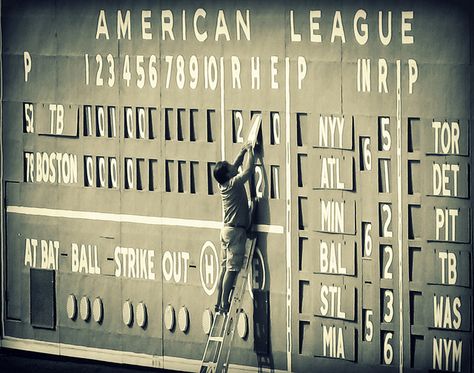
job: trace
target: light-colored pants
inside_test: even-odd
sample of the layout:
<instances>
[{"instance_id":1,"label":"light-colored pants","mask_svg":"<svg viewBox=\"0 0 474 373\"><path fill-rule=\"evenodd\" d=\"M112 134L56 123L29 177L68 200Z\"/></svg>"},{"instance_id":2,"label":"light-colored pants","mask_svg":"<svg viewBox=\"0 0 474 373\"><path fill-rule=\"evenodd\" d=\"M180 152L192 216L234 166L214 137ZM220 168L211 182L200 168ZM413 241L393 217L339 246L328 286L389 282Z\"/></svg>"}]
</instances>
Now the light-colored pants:
<instances>
[{"instance_id":1,"label":"light-colored pants","mask_svg":"<svg viewBox=\"0 0 474 373\"><path fill-rule=\"evenodd\" d=\"M231 271L240 271L242 265L245 252L245 245L247 237L246 229L242 228L224 226L221 230L220 241L221 239L221 256L222 260L221 264L224 269Z\"/></svg>"}]
</instances>

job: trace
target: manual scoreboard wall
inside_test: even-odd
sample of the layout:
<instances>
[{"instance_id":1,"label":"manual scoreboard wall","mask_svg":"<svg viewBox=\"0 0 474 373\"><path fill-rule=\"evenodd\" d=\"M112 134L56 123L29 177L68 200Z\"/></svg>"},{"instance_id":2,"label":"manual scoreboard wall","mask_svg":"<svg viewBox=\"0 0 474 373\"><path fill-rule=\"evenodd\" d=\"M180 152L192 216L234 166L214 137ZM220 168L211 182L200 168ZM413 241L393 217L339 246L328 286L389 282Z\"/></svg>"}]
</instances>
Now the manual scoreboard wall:
<instances>
[{"instance_id":1,"label":"manual scoreboard wall","mask_svg":"<svg viewBox=\"0 0 474 373\"><path fill-rule=\"evenodd\" d=\"M264 367L281 371L346 370L435 371L472 371L472 177L471 90L472 16L461 3L327 1L294 3L136 2L8 1L2 3L2 220L3 346L188 371L197 368L212 321L220 263L221 205L218 186L211 175L217 160L232 160L248 137L253 117L261 115L255 170L248 188L249 196L260 198L256 218L257 246L230 362L238 369Z\"/></svg>"}]
</instances>

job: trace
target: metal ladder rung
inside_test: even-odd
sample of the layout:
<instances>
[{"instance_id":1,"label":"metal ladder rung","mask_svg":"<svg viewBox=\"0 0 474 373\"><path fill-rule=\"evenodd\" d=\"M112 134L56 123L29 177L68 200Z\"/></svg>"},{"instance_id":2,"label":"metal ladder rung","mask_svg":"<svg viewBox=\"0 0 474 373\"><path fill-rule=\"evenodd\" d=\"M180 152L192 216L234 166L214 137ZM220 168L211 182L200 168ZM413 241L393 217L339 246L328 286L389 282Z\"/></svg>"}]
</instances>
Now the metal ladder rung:
<instances>
[{"instance_id":1,"label":"metal ladder rung","mask_svg":"<svg viewBox=\"0 0 474 373\"><path fill-rule=\"evenodd\" d=\"M204 362L203 361L202 366L207 367L214 367L218 364L216 362L210 361L206 361L208 362Z\"/></svg>"},{"instance_id":2,"label":"metal ladder rung","mask_svg":"<svg viewBox=\"0 0 474 373\"><path fill-rule=\"evenodd\" d=\"M198 372L202 373L215 372L215 371L217 367L217 362L213 362L209 361L211 362L204 362L201 364L200 371Z\"/></svg>"},{"instance_id":3,"label":"metal ladder rung","mask_svg":"<svg viewBox=\"0 0 474 373\"><path fill-rule=\"evenodd\" d=\"M223 336L210 336L209 339L209 341L218 342L222 342L224 338Z\"/></svg>"}]
</instances>

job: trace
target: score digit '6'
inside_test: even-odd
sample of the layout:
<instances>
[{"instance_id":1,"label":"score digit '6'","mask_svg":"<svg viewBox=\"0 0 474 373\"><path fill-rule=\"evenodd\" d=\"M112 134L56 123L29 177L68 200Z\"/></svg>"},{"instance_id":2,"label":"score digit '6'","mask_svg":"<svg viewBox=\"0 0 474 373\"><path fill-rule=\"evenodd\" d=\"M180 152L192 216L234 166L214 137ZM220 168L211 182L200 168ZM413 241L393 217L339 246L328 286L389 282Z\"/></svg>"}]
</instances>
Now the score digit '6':
<instances>
[{"instance_id":1,"label":"score digit '6'","mask_svg":"<svg viewBox=\"0 0 474 373\"><path fill-rule=\"evenodd\" d=\"M382 363L385 365L391 365L393 361L394 353L393 347L391 341L392 343L394 333L392 332L385 332L383 336L383 350Z\"/></svg>"},{"instance_id":2,"label":"score digit '6'","mask_svg":"<svg viewBox=\"0 0 474 373\"><path fill-rule=\"evenodd\" d=\"M363 253L364 257L369 257L372 255L373 243L371 235L372 224L368 222L363 222L362 224L363 240Z\"/></svg>"},{"instance_id":3,"label":"score digit '6'","mask_svg":"<svg viewBox=\"0 0 474 373\"><path fill-rule=\"evenodd\" d=\"M361 171L371 171L372 169L372 156L370 146L370 138L368 137L361 137L360 140L360 158L361 156L360 165Z\"/></svg>"}]
</instances>

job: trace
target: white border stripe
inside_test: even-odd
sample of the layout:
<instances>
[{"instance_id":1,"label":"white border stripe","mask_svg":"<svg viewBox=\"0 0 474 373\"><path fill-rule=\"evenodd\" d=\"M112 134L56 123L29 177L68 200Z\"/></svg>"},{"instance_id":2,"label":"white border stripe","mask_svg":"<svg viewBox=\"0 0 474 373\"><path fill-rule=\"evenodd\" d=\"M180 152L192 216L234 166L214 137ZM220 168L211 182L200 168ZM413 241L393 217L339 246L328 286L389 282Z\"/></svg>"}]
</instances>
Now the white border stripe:
<instances>
[{"instance_id":1,"label":"white border stripe","mask_svg":"<svg viewBox=\"0 0 474 373\"><path fill-rule=\"evenodd\" d=\"M221 81L220 88L221 108L220 106L221 114L221 159L225 161L225 87L224 62L223 57L221 57L220 60L220 69L221 73L220 75Z\"/></svg>"},{"instance_id":2,"label":"white border stripe","mask_svg":"<svg viewBox=\"0 0 474 373\"><path fill-rule=\"evenodd\" d=\"M397 117L397 148L396 152L397 156L397 201L398 225L397 229L398 235L398 255L399 267L398 271L399 283L399 332L399 342L400 346L399 361L399 372L403 373L404 353L404 333L403 329L404 325L403 320L403 298L404 294L403 289L403 249L402 242L403 238L402 199L402 144L401 117L401 71L400 60L396 60L397 72L397 103L396 107Z\"/></svg>"},{"instance_id":3,"label":"white border stripe","mask_svg":"<svg viewBox=\"0 0 474 373\"><path fill-rule=\"evenodd\" d=\"M169 226L195 228L221 229L223 223L219 221L173 218L123 214L83 211L56 209L16 206L7 206L6 211L10 213L58 218L77 219L99 221L107 221L123 223L131 223L151 225ZM266 233L284 234L283 226L258 224L254 227L255 232Z\"/></svg>"},{"instance_id":4,"label":"white border stripe","mask_svg":"<svg viewBox=\"0 0 474 373\"><path fill-rule=\"evenodd\" d=\"M78 358L88 359L107 362L165 369L181 371L194 372L198 370L201 364L200 360L182 358L170 356L163 356L107 349L103 349L83 346L34 340L30 339L24 339L6 336L1 342L2 347L41 353ZM230 364L229 372L269 372L284 373L280 370L260 369L256 367Z\"/></svg>"},{"instance_id":5,"label":"white border stripe","mask_svg":"<svg viewBox=\"0 0 474 373\"><path fill-rule=\"evenodd\" d=\"M2 347L41 353L78 358L84 358L99 361L113 362L121 364L127 364L141 366L156 367L163 368L163 357L159 356L123 351L95 348L83 346L27 339L5 336L2 342Z\"/></svg>"},{"instance_id":6,"label":"white border stripe","mask_svg":"<svg viewBox=\"0 0 474 373\"><path fill-rule=\"evenodd\" d=\"M6 314L5 309L6 302L4 297L6 293L6 286L5 288L6 280L6 259L4 243L6 242L5 238L4 229L5 216L4 209L5 208L4 204L6 200L4 197L4 162L3 139L3 130L4 126L3 119L3 83L0 86L0 106L1 104L0 113L0 289L1 293L0 298L1 302L0 309L1 318L0 323L1 330L0 331L0 343L5 329L5 325L4 323ZM0 26L0 47L3 51L3 28L1 23ZM0 58L0 78L3 82L3 60ZM0 14L1 16L1 9Z\"/></svg>"},{"instance_id":7,"label":"white border stripe","mask_svg":"<svg viewBox=\"0 0 474 373\"><path fill-rule=\"evenodd\" d=\"M290 68L289 57L285 57L285 64L286 73L285 80L285 107L286 145L286 166L285 164L286 172L286 255L286 296L287 320L286 324L287 364L287 371L292 372L292 332L291 328L292 316L292 283L291 238L291 226L292 222L291 217L291 200L292 196L291 189L291 145L290 138L291 134L290 115L290 103L289 70Z\"/></svg>"}]
</instances>

